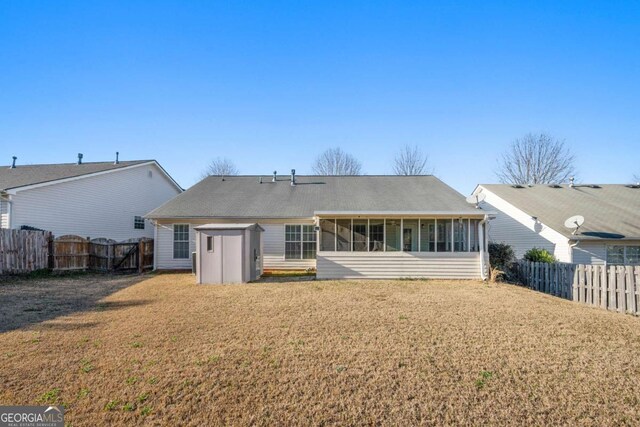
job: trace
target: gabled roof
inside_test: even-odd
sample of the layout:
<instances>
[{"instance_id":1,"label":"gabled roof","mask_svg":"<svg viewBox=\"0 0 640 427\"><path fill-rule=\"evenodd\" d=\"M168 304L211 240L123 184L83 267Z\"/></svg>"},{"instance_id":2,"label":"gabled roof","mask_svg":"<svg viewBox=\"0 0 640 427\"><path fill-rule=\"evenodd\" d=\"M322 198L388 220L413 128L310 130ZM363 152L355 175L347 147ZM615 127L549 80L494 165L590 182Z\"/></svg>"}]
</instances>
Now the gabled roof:
<instances>
[{"instance_id":1,"label":"gabled roof","mask_svg":"<svg viewBox=\"0 0 640 427\"><path fill-rule=\"evenodd\" d=\"M148 214L149 218L312 218L316 212L381 213L429 213L478 215L484 212L467 203L462 195L433 176L296 176L296 185L291 186L289 176L281 176L273 183L270 176L227 176L223 179L219 176L210 176Z\"/></svg>"},{"instance_id":2,"label":"gabled roof","mask_svg":"<svg viewBox=\"0 0 640 427\"><path fill-rule=\"evenodd\" d=\"M577 185L573 187L566 185L555 186L543 185L523 186L519 188L504 184L480 184L474 193L484 188L531 216L537 217L540 222L572 240L589 240L620 239L635 240L640 239L640 188L620 184L592 185ZM582 215L585 219L584 224L574 236L571 230L564 226L565 220L574 215Z\"/></svg>"},{"instance_id":3,"label":"gabled roof","mask_svg":"<svg viewBox=\"0 0 640 427\"><path fill-rule=\"evenodd\" d=\"M38 184L52 182L64 179L73 178L130 167L143 164L154 163L163 171L178 188L180 188L178 184L159 166L155 160L136 160L134 161L120 161L117 165L113 162L91 162L79 164L75 163L53 164L18 165L14 168L7 166L0 166L0 191L8 190Z\"/></svg>"}]
</instances>

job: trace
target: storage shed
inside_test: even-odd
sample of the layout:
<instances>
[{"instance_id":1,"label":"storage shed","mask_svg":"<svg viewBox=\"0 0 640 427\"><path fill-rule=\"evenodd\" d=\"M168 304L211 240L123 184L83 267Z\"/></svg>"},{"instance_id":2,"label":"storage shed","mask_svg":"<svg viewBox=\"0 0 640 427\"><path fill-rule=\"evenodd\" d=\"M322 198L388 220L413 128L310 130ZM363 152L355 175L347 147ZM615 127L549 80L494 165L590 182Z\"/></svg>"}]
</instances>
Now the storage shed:
<instances>
[{"instance_id":1,"label":"storage shed","mask_svg":"<svg viewBox=\"0 0 640 427\"><path fill-rule=\"evenodd\" d=\"M243 283L258 279L262 273L262 241L261 234L264 230L256 223L228 223L226 224L208 224L196 227L196 278L198 284Z\"/></svg>"}]
</instances>

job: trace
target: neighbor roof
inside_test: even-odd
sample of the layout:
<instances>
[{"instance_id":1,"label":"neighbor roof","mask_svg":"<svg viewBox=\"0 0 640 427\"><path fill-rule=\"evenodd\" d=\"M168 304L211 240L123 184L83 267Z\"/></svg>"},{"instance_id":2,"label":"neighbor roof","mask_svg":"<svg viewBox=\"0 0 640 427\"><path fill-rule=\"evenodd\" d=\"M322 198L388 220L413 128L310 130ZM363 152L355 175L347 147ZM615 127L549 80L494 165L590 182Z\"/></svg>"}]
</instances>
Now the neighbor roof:
<instances>
[{"instance_id":1,"label":"neighbor roof","mask_svg":"<svg viewBox=\"0 0 640 427\"><path fill-rule=\"evenodd\" d=\"M398 212L468 214L484 214L466 202L462 195L433 176L296 176L296 186L291 186L289 176L279 176L275 183L267 176L228 176L223 179L219 175L207 178L148 214L147 218L311 218L316 212L383 213Z\"/></svg>"},{"instance_id":2,"label":"neighbor roof","mask_svg":"<svg viewBox=\"0 0 640 427\"><path fill-rule=\"evenodd\" d=\"M83 163L79 165L76 163L54 164L18 165L14 168L7 166L0 166L0 190L5 190L69 178L117 169L145 163L154 162L154 160L138 160L134 161L120 161L117 165L113 162L95 162Z\"/></svg>"},{"instance_id":3,"label":"neighbor roof","mask_svg":"<svg viewBox=\"0 0 640 427\"><path fill-rule=\"evenodd\" d=\"M633 240L640 239L640 188L634 188L620 184L594 185L579 185L572 187L568 185L553 186L543 185L524 186L517 188L510 185L496 184L483 184L478 187L483 187L529 215L537 217L539 221L570 239L581 240L624 239ZM585 219L584 224L574 236L572 230L564 226L565 220L574 215L582 215Z\"/></svg>"}]
</instances>

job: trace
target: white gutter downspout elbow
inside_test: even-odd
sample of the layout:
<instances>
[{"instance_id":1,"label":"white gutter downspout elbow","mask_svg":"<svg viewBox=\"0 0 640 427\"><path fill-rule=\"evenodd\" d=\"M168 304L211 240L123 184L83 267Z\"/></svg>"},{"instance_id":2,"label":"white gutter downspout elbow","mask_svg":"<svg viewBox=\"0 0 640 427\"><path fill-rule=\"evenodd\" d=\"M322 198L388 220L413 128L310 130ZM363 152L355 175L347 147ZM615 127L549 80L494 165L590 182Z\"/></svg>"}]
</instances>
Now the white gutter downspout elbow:
<instances>
[{"instance_id":1,"label":"white gutter downspout elbow","mask_svg":"<svg viewBox=\"0 0 640 427\"><path fill-rule=\"evenodd\" d=\"M478 224L479 241L481 242L480 249L480 273L482 281L486 281L488 277L488 273L487 266L485 262L485 254L486 238L483 225L487 224L488 220L488 215L485 215L484 219L481 220Z\"/></svg>"}]
</instances>

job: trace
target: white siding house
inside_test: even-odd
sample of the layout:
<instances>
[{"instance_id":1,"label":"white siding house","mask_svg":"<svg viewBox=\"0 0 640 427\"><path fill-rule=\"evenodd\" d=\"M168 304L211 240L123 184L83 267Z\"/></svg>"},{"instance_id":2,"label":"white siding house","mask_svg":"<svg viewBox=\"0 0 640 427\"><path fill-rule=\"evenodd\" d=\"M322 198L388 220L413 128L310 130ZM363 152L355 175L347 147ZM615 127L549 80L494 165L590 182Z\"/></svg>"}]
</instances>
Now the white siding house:
<instances>
[{"instance_id":1,"label":"white siding house","mask_svg":"<svg viewBox=\"0 0 640 427\"><path fill-rule=\"evenodd\" d=\"M14 228L29 227L50 231L56 236L71 234L94 238L103 237L118 240L154 236L154 227L144 218L145 214L177 195L182 191L175 181L164 171L156 161L136 161L132 162L89 163L62 165L36 165L8 167L0 171L1 204L0 209L3 228Z\"/></svg>"},{"instance_id":2,"label":"white siding house","mask_svg":"<svg viewBox=\"0 0 640 427\"><path fill-rule=\"evenodd\" d=\"M518 259L534 247L548 250L561 262L584 264L640 264L640 187L633 185L543 185L517 186L493 184L483 184L476 187L473 194L483 194L485 198L481 206L496 213L489 223L488 236L491 242L511 244ZM565 219L578 214L586 218L584 223L577 231L564 226Z\"/></svg>"},{"instance_id":3,"label":"white siding house","mask_svg":"<svg viewBox=\"0 0 640 427\"><path fill-rule=\"evenodd\" d=\"M196 249L194 226L208 224L235 223L256 223L264 230L262 237L264 245L263 264L265 270L296 269L316 269L318 279L347 278L394 278L403 277L480 279L486 277L488 258L486 252L486 221L488 212L468 204L463 196L433 176L298 176L275 176L271 177L249 176L209 177L147 215L155 223L155 269L191 269L191 255Z\"/></svg>"}]
</instances>

